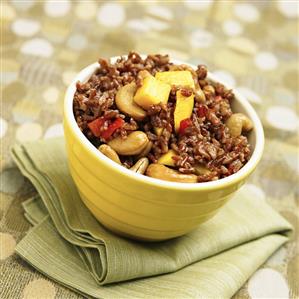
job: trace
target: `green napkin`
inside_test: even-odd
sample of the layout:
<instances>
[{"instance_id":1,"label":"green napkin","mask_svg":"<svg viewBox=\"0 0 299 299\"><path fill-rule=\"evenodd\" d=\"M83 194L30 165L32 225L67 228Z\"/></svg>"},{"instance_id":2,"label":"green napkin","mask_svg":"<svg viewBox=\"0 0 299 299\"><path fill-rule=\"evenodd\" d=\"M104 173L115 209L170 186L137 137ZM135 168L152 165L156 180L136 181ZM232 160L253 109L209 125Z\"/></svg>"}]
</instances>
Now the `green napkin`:
<instances>
[{"instance_id":1,"label":"green napkin","mask_svg":"<svg viewBox=\"0 0 299 299\"><path fill-rule=\"evenodd\" d=\"M161 298L214 297L229 298L239 289L250 276L271 254L288 240L286 235L291 229L290 224L263 201L241 191L212 219L194 231L182 237L158 243L144 243L118 237L101 226L82 203L68 171L63 139L57 138L14 146L12 150L13 157L21 171L35 186L40 195L24 202L25 216L35 226L18 245L16 249L17 253L40 271L57 281L83 294L101 298Z\"/></svg>"}]
</instances>

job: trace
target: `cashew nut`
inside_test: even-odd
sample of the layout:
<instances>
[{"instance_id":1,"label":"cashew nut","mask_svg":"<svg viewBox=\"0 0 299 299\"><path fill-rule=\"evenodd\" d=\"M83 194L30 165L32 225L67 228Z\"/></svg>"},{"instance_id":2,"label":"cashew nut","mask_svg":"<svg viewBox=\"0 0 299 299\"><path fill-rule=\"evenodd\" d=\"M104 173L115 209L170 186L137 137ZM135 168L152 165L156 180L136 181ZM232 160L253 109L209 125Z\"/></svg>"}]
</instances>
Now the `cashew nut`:
<instances>
[{"instance_id":1,"label":"cashew nut","mask_svg":"<svg viewBox=\"0 0 299 299\"><path fill-rule=\"evenodd\" d=\"M141 153L147 145L149 141L148 137L147 136L144 132L140 131L135 131L128 135L128 136L125 140L120 137L120 136L115 138L108 142L108 145L113 149L120 155L137 155Z\"/></svg>"},{"instance_id":2,"label":"cashew nut","mask_svg":"<svg viewBox=\"0 0 299 299\"><path fill-rule=\"evenodd\" d=\"M196 73L193 68L188 65L184 64L179 64L181 65L170 65L169 67L169 71L178 71L187 70L191 72L193 76L194 72L196 76Z\"/></svg>"},{"instance_id":3,"label":"cashew nut","mask_svg":"<svg viewBox=\"0 0 299 299\"><path fill-rule=\"evenodd\" d=\"M247 132L251 130L253 128L253 124L251 120L245 115L241 113L233 113L226 122L226 124L229 130L232 137L237 137L241 135L242 131L243 130Z\"/></svg>"},{"instance_id":4,"label":"cashew nut","mask_svg":"<svg viewBox=\"0 0 299 299\"><path fill-rule=\"evenodd\" d=\"M183 174L173 169L167 167L161 164L150 164L147 169L146 171L146 175L155 178L168 181L186 183L196 183L197 181L197 176L193 174Z\"/></svg>"},{"instance_id":5,"label":"cashew nut","mask_svg":"<svg viewBox=\"0 0 299 299\"><path fill-rule=\"evenodd\" d=\"M115 98L115 102L119 110L124 113L139 121L144 119L146 116L146 112L133 101L134 94L136 93L137 87L134 81L120 88L117 93Z\"/></svg>"},{"instance_id":6,"label":"cashew nut","mask_svg":"<svg viewBox=\"0 0 299 299\"><path fill-rule=\"evenodd\" d=\"M144 174L149 164L149 162L148 158L144 158L146 157L140 159L129 169L137 173Z\"/></svg>"},{"instance_id":7,"label":"cashew nut","mask_svg":"<svg viewBox=\"0 0 299 299\"><path fill-rule=\"evenodd\" d=\"M153 145L152 141L149 141L146 146L143 150L137 157L137 159L139 159L143 157L146 157L149 153L150 152Z\"/></svg>"},{"instance_id":8,"label":"cashew nut","mask_svg":"<svg viewBox=\"0 0 299 299\"><path fill-rule=\"evenodd\" d=\"M211 171L206 167L202 165L198 164L194 166L196 174L199 175L207 175L211 173Z\"/></svg>"},{"instance_id":9,"label":"cashew nut","mask_svg":"<svg viewBox=\"0 0 299 299\"><path fill-rule=\"evenodd\" d=\"M106 144L101 144L103 145L99 146L98 150L106 156L115 162L119 164L121 164L121 162L118 155L115 150L113 150L110 146Z\"/></svg>"},{"instance_id":10,"label":"cashew nut","mask_svg":"<svg viewBox=\"0 0 299 299\"><path fill-rule=\"evenodd\" d=\"M211 85L207 85L203 87L203 89L205 96L209 97L215 95L215 88Z\"/></svg>"},{"instance_id":11,"label":"cashew nut","mask_svg":"<svg viewBox=\"0 0 299 299\"><path fill-rule=\"evenodd\" d=\"M206 101L206 97L204 92L203 91L200 87L201 86L196 86L195 90L194 91L195 96L195 100L199 102L204 102Z\"/></svg>"}]
</instances>

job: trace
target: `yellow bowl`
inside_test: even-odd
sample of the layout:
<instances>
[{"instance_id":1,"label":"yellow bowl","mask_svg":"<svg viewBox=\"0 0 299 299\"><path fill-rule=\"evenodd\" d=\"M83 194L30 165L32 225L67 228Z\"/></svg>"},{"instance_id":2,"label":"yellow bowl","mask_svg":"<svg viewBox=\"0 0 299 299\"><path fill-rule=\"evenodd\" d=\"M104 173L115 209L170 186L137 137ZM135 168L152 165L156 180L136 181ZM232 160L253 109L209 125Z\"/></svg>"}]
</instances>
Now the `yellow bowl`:
<instances>
[{"instance_id":1,"label":"yellow bowl","mask_svg":"<svg viewBox=\"0 0 299 299\"><path fill-rule=\"evenodd\" d=\"M183 235L187 233L214 216L219 210L246 181L249 175L253 172L261 158L264 145L264 137L262 125L255 111L245 98L236 91L234 91L236 98L233 104L233 111L241 112L247 115L253 122L254 128L249 135L249 141L253 149L252 156L246 165L236 173L228 177L216 181L193 184L168 182L137 174L117 164L105 156L95 148L83 134L78 127L73 114L73 98L76 88L76 81L86 82L99 66L98 63L93 63L81 71L68 88L65 96L64 115L64 128L68 159L70 171L83 201L92 214L105 226L118 234L137 239L151 241L163 240ZM207 77L213 81L222 82L210 72ZM183 62L173 60L174 63L180 64ZM110 60L115 61L116 57Z\"/></svg>"}]
</instances>

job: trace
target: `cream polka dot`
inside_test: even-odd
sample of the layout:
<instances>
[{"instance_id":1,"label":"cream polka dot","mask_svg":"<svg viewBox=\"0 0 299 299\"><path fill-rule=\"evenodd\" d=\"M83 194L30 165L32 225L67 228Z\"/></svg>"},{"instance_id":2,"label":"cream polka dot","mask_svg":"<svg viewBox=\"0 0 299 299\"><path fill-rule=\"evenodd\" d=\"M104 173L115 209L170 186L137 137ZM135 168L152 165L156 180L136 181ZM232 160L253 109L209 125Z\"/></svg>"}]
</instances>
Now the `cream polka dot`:
<instances>
[{"instance_id":1,"label":"cream polka dot","mask_svg":"<svg viewBox=\"0 0 299 299\"><path fill-rule=\"evenodd\" d=\"M152 6L148 6L147 11L149 14L165 19L169 21L173 19L173 15L172 11L168 8L164 6L156 5L150 5Z\"/></svg>"},{"instance_id":2,"label":"cream polka dot","mask_svg":"<svg viewBox=\"0 0 299 299\"><path fill-rule=\"evenodd\" d=\"M16 0L10 0L10 1L14 6L15 7L20 10L27 10L32 7L35 3L35 0L28 0L24 1Z\"/></svg>"},{"instance_id":3,"label":"cream polka dot","mask_svg":"<svg viewBox=\"0 0 299 299\"><path fill-rule=\"evenodd\" d=\"M16 15L15 9L11 6L5 3L1 3L2 7L2 10L0 15L0 19L6 21L10 21L14 19L15 19Z\"/></svg>"},{"instance_id":4,"label":"cream polka dot","mask_svg":"<svg viewBox=\"0 0 299 299\"><path fill-rule=\"evenodd\" d=\"M261 200L265 200L266 198L266 196L263 190L259 187L254 184L249 184L244 185L242 189L242 191L251 196L254 198Z\"/></svg>"},{"instance_id":5,"label":"cream polka dot","mask_svg":"<svg viewBox=\"0 0 299 299\"><path fill-rule=\"evenodd\" d=\"M296 1L290 1L280 0L276 2L278 10L286 17L291 18L295 18L299 16L299 9L298 2Z\"/></svg>"},{"instance_id":6,"label":"cream polka dot","mask_svg":"<svg viewBox=\"0 0 299 299\"><path fill-rule=\"evenodd\" d=\"M0 117L0 138L3 138L5 135L7 131L8 125L6 120Z\"/></svg>"},{"instance_id":7,"label":"cream polka dot","mask_svg":"<svg viewBox=\"0 0 299 299\"><path fill-rule=\"evenodd\" d=\"M84 20L90 20L94 18L96 14L97 6L95 2L90 0L88 1L81 1L76 5L75 9L75 13L78 18Z\"/></svg>"},{"instance_id":8,"label":"cream polka dot","mask_svg":"<svg viewBox=\"0 0 299 299\"><path fill-rule=\"evenodd\" d=\"M260 14L258 10L253 4L245 3L237 3L234 7L234 12L235 16L239 18L242 21L250 23L255 22L259 19L260 15Z\"/></svg>"},{"instance_id":9,"label":"cream polka dot","mask_svg":"<svg viewBox=\"0 0 299 299\"><path fill-rule=\"evenodd\" d=\"M275 267L276 266L282 265L286 257L287 251L285 247L282 247L274 253L267 261L266 264L269 266Z\"/></svg>"},{"instance_id":10,"label":"cream polka dot","mask_svg":"<svg viewBox=\"0 0 299 299\"><path fill-rule=\"evenodd\" d=\"M234 50L243 54L252 55L256 54L258 47L256 43L254 41L247 38L241 37L234 37L229 39L228 39L227 43L228 47Z\"/></svg>"},{"instance_id":11,"label":"cream polka dot","mask_svg":"<svg viewBox=\"0 0 299 299\"><path fill-rule=\"evenodd\" d=\"M28 99L29 98L24 98L20 100L14 105L14 106L12 110L12 115L15 123L21 124L29 122L32 122L38 118L42 107L41 106L37 101L33 101Z\"/></svg>"},{"instance_id":12,"label":"cream polka dot","mask_svg":"<svg viewBox=\"0 0 299 299\"><path fill-rule=\"evenodd\" d=\"M164 30L168 28L169 28L169 24L165 22L161 21L158 20L153 18L147 17L144 20L144 22L148 25L150 29L155 30Z\"/></svg>"},{"instance_id":13,"label":"cream polka dot","mask_svg":"<svg viewBox=\"0 0 299 299\"><path fill-rule=\"evenodd\" d=\"M190 0L184 0L184 4L189 8L192 10L197 10L199 11L204 10L208 8L212 5L213 1L213 0L198 1Z\"/></svg>"},{"instance_id":14,"label":"cream polka dot","mask_svg":"<svg viewBox=\"0 0 299 299\"><path fill-rule=\"evenodd\" d=\"M64 84L68 86L68 85L72 83L73 80L77 74L76 72L72 71L65 71L62 76Z\"/></svg>"},{"instance_id":15,"label":"cream polka dot","mask_svg":"<svg viewBox=\"0 0 299 299\"><path fill-rule=\"evenodd\" d=\"M45 102L49 103L50 104L57 102L57 101L59 97L59 90L55 87L49 87L43 92L42 96Z\"/></svg>"},{"instance_id":16,"label":"cream polka dot","mask_svg":"<svg viewBox=\"0 0 299 299\"><path fill-rule=\"evenodd\" d=\"M53 1L49 0L45 2L44 6L44 10L45 12L48 16L56 18L57 17L62 17L68 14L71 8L71 4L69 0L57 1Z\"/></svg>"},{"instance_id":17,"label":"cream polka dot","mask_svg":"<svg viewBox=\"0 0 299 299\"><path fill-rule=\"evenodd\" d=\"M252 299L257 298L289 298L289 290L286 282L283 276L278 272L268 268L264 268L266 269L261 269L256 272L249 280L248 285L248 292Z\"/></svg>"},{"instance_id":18,"label":"cream polka dot","mask_svg":"<svg viewBox=\"0 0 299 299\"><path fill-rule=\"evenodd\" d=\"M84 35L80 34L74 34L70 36L67 42L68 47L74 50L80 50L84 49L87 45L88 43L87 39Z\"/></svg>"},{"instance_id":19,"label":"cream polka dot","mask_svg":"<svg viewBox=\"0 0 299 299\"><path fill-rule=\"evenodd\" d=\"M207 48L211 46L213 42L214 38L214 37L210 32L203 29L197 29L191 33L190 40L191 45L196 48Z\"/></svg>"},{"instance_id":20,"label":"cream polka dot","mask_svg":"<svg viewBox=\"0 0 299 299\"><path fill-rule=\"evenodd\" d=\"M231 20L226 20L222 25L222 29L225 34L229 36L237 36L241 34L242 34L243 30L243 26L238 21L230 19Z\"/></svg>"},{"instance_id":21,"label":"cream polka dot","mask_svg":"<svg viewBox=\"0 0 299 299\"><path fill-rule=\"evenodd\" d=\"M259 69L263 70L268 71L276 69L278 65L278 61L275 55L269 52L261 52L256 55L254 60L255 64Z\"/></svg>"},{"instance_id":22,"label":"cream polka dot","mask_svg":"<svg viewBox=\"0 0 299 299\"><path fill-rule=\"evenodd\" d=\"M139 32L147 32L151 30L150 26L143 20L139 19L130 19L126 24L127 27L132 30Z\"/></svg>"},{"instance_id":23,"label":"cream polka dot","mask_svg":"<svg viewBox=\"0 0 299 299\"><path fill-rule=\"evenodd\" d=\"M239 93L246 97L249 102L256 104L261 104L262 102L262 101L259 95L252 90L247 87L243 86L240 86L236 88Z\"/></svg>"},{"instance_id":24,"label":"cream polka dot","mask_svg":"<svg viewBox=\"0 0 299 299\"><path fill-rule=\"evenodd\" d=\"M13 22L12 27L13 32L17 35L25 37L29 37L32 36L37 33L40 29L40 23L37 21L29 19L17 19L17 20Z\"/></svg>"},{"instance_id":25,"label":"cream polka dot","mask_svg":"<svg viewBox=\"0 0 299 299\"><path fill-rule=\"evenodd\" d=\"M23 44L21 47L21 53L31 55L45 57L50 57L53 53L54 50L52 45L46 39L38 38L34 38L23 43Z\"/></svg>"},{"instance_id":26,"label":"cream polka dot","mask_svg":"<svg viewBox=\"0 0 299 299\"><path fill-rule=\"evenodd\" d=\"M124 7L119 4L115 3L107 3L100 6L97 16L97 22L101 24L108 27L117 27L121 25L124 21L126 17L126 15Z\"/></svg>"},{"instance_id":27,"label":"cream polka dot","mask_svg":"<svg viewBox=\"0 0 299 299\"><path fill-rule=\"evenodd\" d=\"M7 85L17 80L18 76L18 73L16 72L3 72L3 76L1 76L0 80L1 84L6 85Z\"/></svg>"},{"instance_id":28,"label":"cream polka dot","mask_svg":"<svg viewBox=\"0 0 299 299\"><path fill-rule=\"evenodd\" d=\"M234 77L230 72L223 70L217 70L212 73L218 77L219 77L220 81L224 81L222 82L230 87L234 87L236 83L236 81Z\"/></svg>"},{"instance_id":29,"label":"cream polka dot","mask_svg":"<svg viewBox=\"0 0 299 299\"><path fill-rule=\"evenodd\" d=\"M21 142L31 141L39 139L42 135L42 128L40 124L36 123L24 123L17 128L16 135L17 140Z\"/></svg>"},{"instance_id":30,"label":"cream polka dot","mask_svg":"<svg viewBox=\"0 0 299 299\"><path fill-rule=\"evenodd\" d=\"M294 110L284 106L271 106L266 112L266 118L270 125L271 125L275 128L288 131L295 131L298 127L298 118Z\"/></svg>"},{"instance_id":31,"label":"cream polka dot","mask_svg":"<svg viewBox=\"0 0 299 299\"><path fill-rule=\"evenodd\" d=\"M282 98L283 99L283 103L286 104L291 105L296 104L296 98L292 90L279 86L275 88L273 94L274 94L274 98L276 101L276 103L281 103Z\"/></svg>"},{"instance_id":32,"label":"cream polka dot","mask_svg":"<svg viewBox=\"0 0 299 299\"><path fill-rule=\"evenodd\" d=\"M45 133L44 138L46 139L56 137L62 136L64 135L63 128L62 124L60 123L53 125L47 129L47 131Z\"/></svg>"},{"instance_id":33,"label":"cream polka dot","mask_svg":"<svg viewBox=\"0 0 299 299\"><path fill-rule=\"evenodd\" d=\"M44 279L35 279L27 284L24 289L23 292L23 299L41 299L39 298L48 299L54 299L56 291L54 285L50 282Z\"/></svg>"},{"instance_id":34,"label":"cream polka dot","mask_svg":"<svg viewBox=\"0 0 299 299\"><path fill-rule=\"evenodd\" d=\"M16 242L14 238L11 234L5 233L0 232L0 260L3 260L7 258L13 254L15 249L16 243Z\"/></svg>"}]
</instances>

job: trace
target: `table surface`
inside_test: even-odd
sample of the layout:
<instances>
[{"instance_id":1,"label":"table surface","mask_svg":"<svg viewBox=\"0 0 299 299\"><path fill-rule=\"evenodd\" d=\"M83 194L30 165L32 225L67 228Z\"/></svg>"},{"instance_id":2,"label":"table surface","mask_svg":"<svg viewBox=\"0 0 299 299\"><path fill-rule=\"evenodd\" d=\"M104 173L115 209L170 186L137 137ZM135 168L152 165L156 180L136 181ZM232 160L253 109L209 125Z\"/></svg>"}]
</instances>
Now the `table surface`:
<instances>
[{"instance_id":1,"label":"table surface","mask_svg":"<svg viewBox=\"0 0 299 299\"><path fill-rule=\"evenodd\" d=\"M249 188L261 200L266 200L294 226L295 232L290 242L276 253L254 274L234 298L281 297L299 298L298 277L299 270L298 221L299 194L297 185L299 168L298 157L298 71L298 8L296 1L252 1L247 3L238 1L163 1L145 1L138 4L131 1L109 2L81 1L13 1L1 1L1 30L2 34L1 57L1 234L0 252L2 281L0 298L81 298L81 296L49 280L27 264L14 254L14 248L30 227L23 216L21 202L35 194L34 188L26 181L15 167L9 155L9 148L14 143L62 135L62 115L63 95L66 87L78 71L99 58L125 54L132 49L142 53L168 53L171 57L196 64L204 63L230 85L240 90L254 106L262 120L266 136L266 149L261 163L245 188Z\"/></svg>"}]
</instances>

